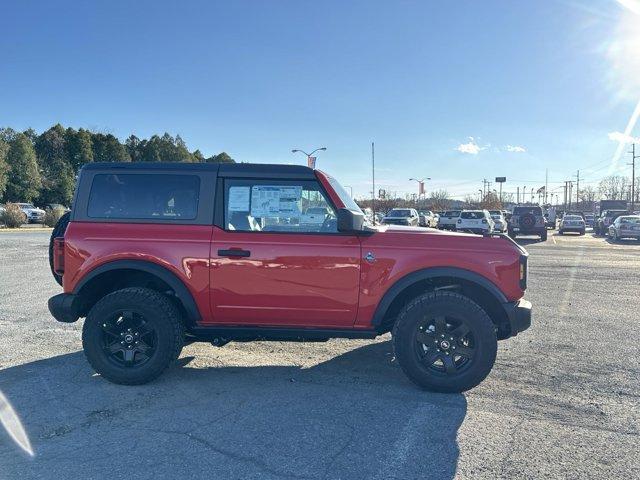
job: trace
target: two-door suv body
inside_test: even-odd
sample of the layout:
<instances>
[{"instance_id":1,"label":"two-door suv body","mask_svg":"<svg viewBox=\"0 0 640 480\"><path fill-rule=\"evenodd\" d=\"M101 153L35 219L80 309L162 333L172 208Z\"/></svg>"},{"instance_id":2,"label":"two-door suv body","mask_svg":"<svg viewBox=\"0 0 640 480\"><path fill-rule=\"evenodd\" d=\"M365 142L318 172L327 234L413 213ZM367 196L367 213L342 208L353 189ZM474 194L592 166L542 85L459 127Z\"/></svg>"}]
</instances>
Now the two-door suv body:
<instances>
[{"instance_id":1,"label":"two-door suv body","mask_svg":"<svg viewBox=\"0 0 640 480\"><path fill-rule=\"evenodd\" d=\"M116 383L137 384L153 380L178 356L184 344L202 340L220 346L230 341L272 340L323 341L332 338L371 338L392 331L395 354L404 372L419 386L439 391L461 391L479 384L491 370L495 359L498 339L509 338L531 325L531 304L523 299L527 277L527 252L505 236L480 236L410 227L366 225L361 210L335 179L319 171L293 165L217 164L96 163L85 166L79 176L72 211L55 227L50 248L51 269L65 291L49 300L50 313L59 321L72 322L84 316L83 347L88 360L98 373ZM325 218L317 219L317 211L326 211Z\"/></svg>"}]
</instances>

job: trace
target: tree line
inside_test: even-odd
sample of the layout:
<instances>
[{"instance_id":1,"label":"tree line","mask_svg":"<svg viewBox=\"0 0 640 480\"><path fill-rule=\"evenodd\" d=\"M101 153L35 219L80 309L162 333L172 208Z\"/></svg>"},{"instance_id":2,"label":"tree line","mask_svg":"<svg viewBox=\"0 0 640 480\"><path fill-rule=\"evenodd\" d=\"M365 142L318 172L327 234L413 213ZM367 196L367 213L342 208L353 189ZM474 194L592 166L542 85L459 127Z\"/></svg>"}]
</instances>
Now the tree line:
<instances>
[{"instance_id":1,"label":"tree line","mask_svg":"<svg viewBox=\"0 0 640 480\"><path fill-rule=\"evenodd\" d=\"M206 157L198 150L190 151L180 135L173 136L167 133L152 136L148 139L141 139L131 134L123 143L114 135L83 129L66 128L58 124L39 134L32 129L20 132L8 127L0 128L0 201L5 202L35 202L41 206L49 203L70 204L78 171L83 165L93 162L149 162L234 163L233 159L225 152Z\"/></svg>"}]
</instances>

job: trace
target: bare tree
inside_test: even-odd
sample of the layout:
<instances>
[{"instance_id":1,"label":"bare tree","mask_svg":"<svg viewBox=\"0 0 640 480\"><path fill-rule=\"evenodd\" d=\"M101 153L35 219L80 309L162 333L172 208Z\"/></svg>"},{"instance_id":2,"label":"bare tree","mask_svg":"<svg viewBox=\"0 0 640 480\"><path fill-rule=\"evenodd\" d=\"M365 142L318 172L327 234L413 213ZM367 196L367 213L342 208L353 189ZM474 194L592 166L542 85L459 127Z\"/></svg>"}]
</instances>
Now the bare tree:
<instances>
[{"instance_id":1,"label":"bare tree","mask_svg":"<svg viewBox=\"0 0 640 480\"><path fill-rule=\"evenodd\" d=\"M629 189L629 180L627 177L616 175L612 175L602 179L599 184L599 193L608 199L616 200L623 199L627 196Z\"/></svg>"},{"instance_id":2,"label":"bare tree","mask_svg":"<svg viewBox=\"0 0 640 480\"><path fill-rule=\"evenodd\" d=\"M439 211L440 210L445 210L449 208L450 202L450 197L447 191L443 189L439 189L441 190L436 190L432 192L429 200L432 206L433 210Z\"/></svg>"}]
</instances>

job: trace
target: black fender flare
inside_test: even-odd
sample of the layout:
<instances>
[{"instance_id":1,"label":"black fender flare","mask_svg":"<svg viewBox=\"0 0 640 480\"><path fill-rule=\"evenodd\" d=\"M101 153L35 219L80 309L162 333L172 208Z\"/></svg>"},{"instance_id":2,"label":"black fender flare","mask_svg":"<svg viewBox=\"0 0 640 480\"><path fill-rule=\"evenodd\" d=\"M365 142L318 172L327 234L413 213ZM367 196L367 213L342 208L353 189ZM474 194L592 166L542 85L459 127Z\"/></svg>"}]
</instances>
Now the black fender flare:
<instances>
[{"instance_id":1,"label":"black fender flare","mask_svg":"<svg viewBox=\"0 0 640 480\"><path fill-rule=\"evenodd\" d=\"M191 293L183 282L177 275L166 268L150 261L136 260L115 260L101 265L88 272L77 284L73 290L73 294L78 295L87 284L100 275L110 271L121 270L134 270L148 273L157 277L169 286L173 291L186 312L188 323L194 324L201 320L201 316L196 303Z\"/></svg>"},{"instance_id":2,"label":"black fender flare","mask_svg":"<svg viewBox=\"0 0 640 480\"><path fill-rule=\"evenodd\" d=\"M502 291L492 282L485 277L479 274L465 269L453 267L432 267L412 272L406 275L395 282L384 294L375 311L372 321L372 326L375 328L381 326L386 313L393 302L406 288L415 283L424 280L440 277L449 277L456 278L474 283L482 287L495 296L501 304L506 304L508 300Z\"/></svg>"}]
</instances>

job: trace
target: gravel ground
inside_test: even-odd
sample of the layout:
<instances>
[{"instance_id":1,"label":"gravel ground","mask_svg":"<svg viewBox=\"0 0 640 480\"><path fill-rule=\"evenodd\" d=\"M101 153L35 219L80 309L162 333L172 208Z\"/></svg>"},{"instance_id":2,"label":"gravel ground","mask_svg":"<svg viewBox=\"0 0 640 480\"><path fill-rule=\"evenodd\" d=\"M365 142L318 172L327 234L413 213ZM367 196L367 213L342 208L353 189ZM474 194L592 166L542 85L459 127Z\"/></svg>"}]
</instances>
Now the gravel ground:
<instances>
[{"instance_id":1,"label":"gravel ground","mask_svg":"<svg viewBox=\"0 0 640 480\"><path fill-rule=\"evenodd\" d=\"M406 379L393 359L388 335L373 341L336 340L325 343L231 343L220 349L201 343L185 348L179 362L155 383L138 387L113 386L92 372L80 351L80 324L57 324L47 312L46 299L59 291L47 268L47 231L0 233L0 391L18 412L31 441L34 457L24 454L0 427L0 479L51 478L229 478L511 478L640 478L640 377L638 335L640 268L640 245L637 241L615 246L600 238L551 235L546 243L523 239L531 254L528 298L535 305L532 329L501 344L494 370L481 386L460 396L421 392Z\"/></svg>"}]
</instances>

